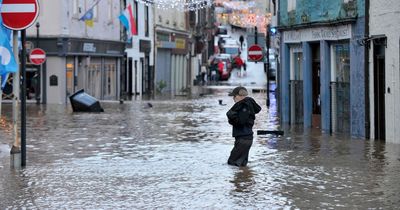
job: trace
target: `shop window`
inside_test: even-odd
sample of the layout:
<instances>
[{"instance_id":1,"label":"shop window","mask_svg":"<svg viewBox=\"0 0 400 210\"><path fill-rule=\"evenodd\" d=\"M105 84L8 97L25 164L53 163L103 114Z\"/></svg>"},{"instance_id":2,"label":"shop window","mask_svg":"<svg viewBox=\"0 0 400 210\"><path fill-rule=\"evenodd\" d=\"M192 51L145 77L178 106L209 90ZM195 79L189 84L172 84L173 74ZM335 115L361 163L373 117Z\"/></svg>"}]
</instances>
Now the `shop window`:
<instances>
[{"instance_id":1,"label":"shop window","mask_svg":"<svg viewBox=\"0 0 400 210\"><path fill-rule=\"evenodd\" d=\"M67 96L69 96L73 94L74 92L74 62L73 58L67 58L66 70L66 74L67 92Z\"/></svg>"},{"instance_id":2,"label":"shop window","mask_svg":"<svg viewBox=\"0 0 400 210\"><path fill-rule=\"evenodd\" d=\"M117 82L116 75L116 67L115 63L106 63L105 66L104 73L105 71L105 78L104 95L104 99L116 99L114 98L116 95L116 80Z\"/></svg>"},{"instance_id":3,"label":"shop window","mask_svg":"<svg viewBox=\"0 0 400 210\"><path fill-rule=\"evenodd\" d=\"M113 13L114 7L113 0L108 0L108 23L111 23L109 24L113 23L114 17L113 18Z\"/></svg>"},{"instance_id":4,"label":"shop window","mask_svg":"<svg viewBox=\"0 0 400 210\"><path fill-rule=\"evenodd\" d=\"M303 57L302 52L298 52L293 54L294 56L294 79L297 80L303 80L303 74L302 63Z\"/></svg>"},{"instance_id":5,"label":"shop window","mask_svg":"<svg viewBox=\"0 0 400 210\"><path fill-rule=\"evenodd\" d=\"M85 91L96 98L100 98L101 96L101 64L99 63L93 63L88 66L86 85Z\"/></svg>"},{"instance_id":6,"label":"shop window","mask_svg":"<svg viewBox=\"0 0 400 210\"><path fill-rule=\"evenodd\" d=\"M84 11L83 0L73 0L73 6L72 4L73 10L73 17L76 18L80 18L80 17L83 13Z\"/></svg>"},{"instance_id":7,"label":"shop window","mask_svg":"<svg viewBox=\"0 0 400 210\"><path fill-rule=\"evenodd\" d=\"M144 14L145 22L145 36L148 37L149 37L149 6L146 5L145 8L145 16Z\"/></svg>"},{"instance_id":8,"label":"shop window","mask_svg":"<svg viewBox=\"0 0 400 210\"><path fill-rule=\"evenodd\" d=\"M349 83L350 81L350 64L349 49L349 45L347 44L338 44L340 45L335 45L335 61L336 77L336 81L338 82L342 82Z\"/></svg>"}]
</instances>

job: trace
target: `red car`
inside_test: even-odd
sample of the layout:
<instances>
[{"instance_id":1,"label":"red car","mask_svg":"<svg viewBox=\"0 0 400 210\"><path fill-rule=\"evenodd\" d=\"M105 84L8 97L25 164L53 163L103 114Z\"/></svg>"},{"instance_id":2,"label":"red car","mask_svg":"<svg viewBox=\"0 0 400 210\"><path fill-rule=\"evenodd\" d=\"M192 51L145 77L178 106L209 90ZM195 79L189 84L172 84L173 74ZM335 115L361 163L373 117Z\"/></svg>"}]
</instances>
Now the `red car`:
<instances>
[{"instance_id":1,"label":"red car","mask_svg":"<svg viewBox=\"0 0 400 210\"><path fill-rule=\"evenodd\" d=\"M217 56L214 60L214 61L217 65L218 70L219 74L219 80L228 80L231 74L232 68L232 64L230 58L228 57Z\"/></svg>"}]
</instances>

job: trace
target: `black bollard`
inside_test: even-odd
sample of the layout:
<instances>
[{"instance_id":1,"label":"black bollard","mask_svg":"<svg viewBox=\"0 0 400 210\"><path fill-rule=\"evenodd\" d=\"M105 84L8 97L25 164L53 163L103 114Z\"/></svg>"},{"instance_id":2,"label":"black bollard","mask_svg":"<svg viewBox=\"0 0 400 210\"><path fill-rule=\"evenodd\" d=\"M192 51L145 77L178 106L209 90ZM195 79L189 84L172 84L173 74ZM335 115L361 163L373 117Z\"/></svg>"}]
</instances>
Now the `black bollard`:
<instances>
[{"instance_id":1,"label":"black bollard","mask_svg":"<svg viewBox=\"0 0 400 210\"><path fill-rule=\"evenodd\" d=\"M269 134L280 135L284 135L284 131L274 130L257 130L257 135L265 135Z\"/></svg>"},{"instance_id":2,"label":"black bollard","mask_svg":"<svg viewBox=\"0 0 400 210\"><path fill-rule=\"evenodd\" d=\"M227 105L222 103L224 101L221 99L217 100L219 101L219 105L223 106Z\"/></svg>"}]
</instances>

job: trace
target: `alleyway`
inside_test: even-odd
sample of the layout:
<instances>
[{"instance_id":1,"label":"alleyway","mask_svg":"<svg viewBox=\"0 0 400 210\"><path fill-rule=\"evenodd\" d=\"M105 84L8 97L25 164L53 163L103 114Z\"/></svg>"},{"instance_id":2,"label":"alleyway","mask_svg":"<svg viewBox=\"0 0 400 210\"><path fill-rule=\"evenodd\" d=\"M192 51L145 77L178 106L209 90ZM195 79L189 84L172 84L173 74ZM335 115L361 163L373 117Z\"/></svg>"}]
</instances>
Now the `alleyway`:
<instances>
[{"instance_id":1,"label":"alleyway","mask_svg":"<svg viewBox=\"0 0 400 210\"><path fill-rule=\"evenodd\" d=\"M400 186L399 176L400 172L399 146L323 134L316 130L305 131L301 128L286 129L284 137L266 136L255 136L248 167L242 168L231 167L225 164L234 141L225 114L233 103L226 90L219 90L215 94L192 100L151 101L153 108L148 108L147 102L103 103L105 112L100 114L72 113L70 106L58 105L39 106L28 103L27 138L27 167L21 170L10 169L9 145L12 140L9 126L11 105L3 105L5 115L0 122L0 209L174 209L339 209L392 209L400 205L398 193ZM269 111L265 105L265 93L252 94L263 108L256 121L255 130L278 130L278 121L274 106L275 100L271 101L272 107ZM222 100L226 106L219 105L218 100Z\"/></svg>"}]
</instances>

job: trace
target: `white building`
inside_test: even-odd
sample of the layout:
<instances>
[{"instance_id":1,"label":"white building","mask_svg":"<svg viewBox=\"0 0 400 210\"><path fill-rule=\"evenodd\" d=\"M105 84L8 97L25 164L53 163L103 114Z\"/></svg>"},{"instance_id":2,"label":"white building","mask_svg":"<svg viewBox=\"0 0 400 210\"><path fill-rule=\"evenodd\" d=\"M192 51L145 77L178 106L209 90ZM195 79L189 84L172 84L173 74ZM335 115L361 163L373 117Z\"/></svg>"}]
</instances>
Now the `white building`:
<instances>
[{"instance_id":1,"label":"white building","mask_svg":"<svg viewBox=\"0 0 400 210\"><path fill-rule=\"evenodd\" d=\"M388 0L384 2L377 0L370 0L370 8L369 6L370 20L369 25L370 29L370 33L366 43L369 44L369 82L370 116L370 131L371 138L380 139L384 139L388 142L400 143L400 131L399 127L400 117L400 83L399 65L400 33L400 19L398 15L400 11L400 1L396 0Z\"/></svg>"},{"instance_id":2,"label":"white building","mask_svg":"<svg viewBox=\"0 0 400 210\"><path fill-rule=\"evenodd\" d=\"M41 85L40 90L41 102L46 103L66 103L69 95L80 89L84 89L89 94L101 100L117 100L120 96L120 80L121 66L125 45L121 40L121 25L118 17L121 10L121 5L119 0L76 0L48 1L40 0L40 12L37 22L41 24L39 28L34 25L27 30L28 47L39 47L45 50L47 54L47 60L43 65L40 72L40 77ZM34 85L37 71L35 66L27 65L27 80L29 91L37 91ZM78 20L93 6L93 16L92 23ZM39 37L36 35L39 29Z\"/></svg>"},{"instance_id":3,"label":"white building","mask_svg":"<svg viewBox=\"0 0 400 210\"><path fill-rule=\"evenodd\" d=\"M189 81L188 82L189 48L189 39L190 33L188 30L187 17L184 11L175 8L167 9L163 9L155 8L155 15L154 25L155 31L155 50L156 48L155 57L155 75L154 79L155 83L155 94L171 95L172 97L180 95L186 95L187 93Z\"/></svg>"},{"instance_id":4,"label":"white building","mask_svg":"<svg viewBox=\"0 0 400 210\"><path fill-rule=\"evenodd\" d=\"M135 17L137 29L137 35L133 35L132 41L127 43L127 47L126 51L127 55L126 70L122 78L128 78L122 81L123 94L127 94L128 98L135 97L136 99L140 98L144 95L149 96L153 93L154 87L154 28L153 19L154 9L153 5L146 5L140 1L126 0L125 5L131 4L133 9L133 16Z\"/></svg>"}]
</instances>

